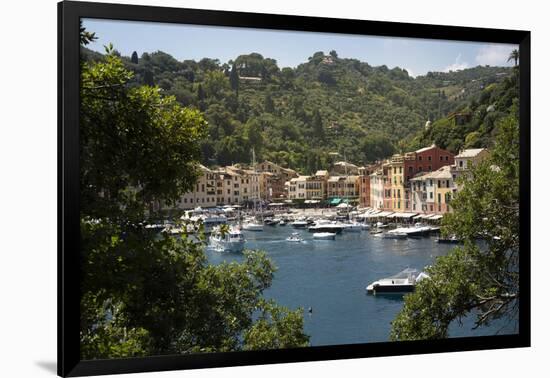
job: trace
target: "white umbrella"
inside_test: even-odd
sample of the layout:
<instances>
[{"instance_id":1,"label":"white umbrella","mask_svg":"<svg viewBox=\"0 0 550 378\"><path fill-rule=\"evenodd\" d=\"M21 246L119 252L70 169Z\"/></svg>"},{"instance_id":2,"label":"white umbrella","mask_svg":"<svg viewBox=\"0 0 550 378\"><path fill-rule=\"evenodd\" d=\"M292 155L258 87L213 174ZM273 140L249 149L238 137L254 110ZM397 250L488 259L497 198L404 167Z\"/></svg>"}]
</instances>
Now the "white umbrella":
<instances>
[{"instance_id":1,"label":"white umbrella","mask_svg":"<svg viewBox=\"0 0 550 378\"><path fill-rule=\"evenodd\" d=\"M352 206L346 203L342 203L336 206L338 208L345 208L352 207Z\"/></svg>"}]
</instances>

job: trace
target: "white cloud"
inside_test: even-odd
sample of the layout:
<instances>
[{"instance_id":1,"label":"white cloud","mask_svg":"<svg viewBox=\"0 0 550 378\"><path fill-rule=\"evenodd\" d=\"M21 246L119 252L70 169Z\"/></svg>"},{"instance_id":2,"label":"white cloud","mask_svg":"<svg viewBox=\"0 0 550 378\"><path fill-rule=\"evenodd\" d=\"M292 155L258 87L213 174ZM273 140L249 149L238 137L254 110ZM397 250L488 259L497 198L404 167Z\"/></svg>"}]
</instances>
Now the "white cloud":
<instances>
[{"instance_id":1,"label":"white cloud","mask_svg":"<svg viewBox=\"0 0 550 378\"><path fill-rule=\"evenodd\" d=\"M454 63L444 68L444 72L454 71L463 70L469 67L468 63L464 61L461 61L461 54L459 53L455 59Z\"/></svg>"},{"instance_id":2,"label":"white cloud","mask_svg":"<svg viewBox=\"0 0 550 378\"><path fill-rule=\"evenodd\" d=\"M506 65L510 65L512 63L507 61L511 51L518 47L511 45L494 44L490 45L485 45L479 48L476 58L476 62L480 65L502 66Z\"/></svg>"}]
</instances>

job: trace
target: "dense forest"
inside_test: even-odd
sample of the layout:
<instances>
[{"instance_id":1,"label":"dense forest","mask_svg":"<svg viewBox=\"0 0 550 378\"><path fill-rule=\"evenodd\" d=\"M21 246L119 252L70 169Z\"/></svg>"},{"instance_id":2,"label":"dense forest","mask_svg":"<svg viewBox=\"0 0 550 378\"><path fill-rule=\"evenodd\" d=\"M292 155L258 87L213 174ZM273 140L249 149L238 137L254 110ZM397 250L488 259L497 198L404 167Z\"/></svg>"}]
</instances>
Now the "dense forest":
<instances>
[{"instance_id":1,"label":"dense forest","mask_svg":"<svg viewBox=\"0 0 550 378\"><path fill-rule=\"evenodd\" d=\"M212 59L178 61L169 54L158 51L151 53L133 53L131 57L120 56L127 69L134 73L131 84L157 86L163 95L173 95L181 105L202 111L208 123L208 138L201 142L202 163L209 166L250 163L253 147L258 160L267 159L307 174L332 164L336 152L349 161L359 164L366 164L398 152L421 147L434 143L455 152L464 147L491 146L495 122L508 113L518 95L518 81L513 68L481 66L454 72L433 72L414 78L401 68L375 67L355 59L339 58L337 52L317 52L297 68L280 68L276 61L256 53L241 55L225 63ZM453 111L471 112L473 116L466 125L454 127L446 116ZM82 47L83 60L101 60L103 55ZM428 120L433 123L429 129L424 128Z\"/></svg>"}]
</instances>

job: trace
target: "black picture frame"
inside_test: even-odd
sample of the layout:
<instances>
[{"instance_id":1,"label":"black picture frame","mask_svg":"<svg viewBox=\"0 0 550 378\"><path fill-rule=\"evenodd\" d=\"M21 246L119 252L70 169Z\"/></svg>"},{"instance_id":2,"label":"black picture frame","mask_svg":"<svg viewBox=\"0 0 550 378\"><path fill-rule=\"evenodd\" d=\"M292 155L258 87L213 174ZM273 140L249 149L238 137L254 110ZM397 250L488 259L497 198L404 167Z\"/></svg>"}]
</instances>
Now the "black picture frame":
<instances>
[{"instance_id":1,"label":"black picture frame","mask_svg":"<svg viewBox=\"0 0 550 378\"><path fill-rule=\"evenodd\" d=\"M82 2L63 1L58 4L58 375L63 376L75 376L158 371L325 360L491 349L526 347L530 346L530 86L530 31L523 31L340 19L189 9ZM521 56L520 75L520 154L521 158L520 191L521 208L520 213L520 286L522 291L519 312L519 334L445 339L431 341L391 342L345 345L319 346L297 349L161 356L141 358L81 361L79 350L79 203L79 24L80 18L145 21L285 30L325 32L366 35L518 44Z\"/></svg>"}]
</instances>

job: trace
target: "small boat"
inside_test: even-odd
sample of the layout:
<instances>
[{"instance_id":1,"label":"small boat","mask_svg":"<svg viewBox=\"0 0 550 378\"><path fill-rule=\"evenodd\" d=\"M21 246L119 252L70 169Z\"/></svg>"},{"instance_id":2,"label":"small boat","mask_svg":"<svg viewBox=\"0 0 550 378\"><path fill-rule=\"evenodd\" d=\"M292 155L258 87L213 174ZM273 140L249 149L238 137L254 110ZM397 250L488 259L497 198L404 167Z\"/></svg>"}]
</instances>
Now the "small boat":
<instances>
[{"instance_id":1,"label":"small boat","mask_svg":"<svg viewBox=\"0 0 550 378\"><path fill-rule=\"evenodd\" d=\"M284 220L280 220L278 224L280 225L278 226L286 226L286 222Z\"/></svg>"},{"instance_id":2,"label":"small boat","mask_svg":"<svg viewBox=\"0 0 550 378\"><path fill-rule=\"evenodd\" d=\"M265 219L264 220L264 224L271 226L274 226L278 224L279 222L280 221L271 218L267 218Z\"/></svg>"},{"instance_id":3,"label":"small boat","mask_svg":"<svg viewBox=\"0 0 550 378\"><path fill-rule=\"evenodd\" d=\"M370 229L370 225L367 223L363 223L361 226L362 230L368 230Z\"/></svg>"},{"instance_id":4,"label":"small boat","mask_svg":"<svg viewBox=\"0 0 550 378\"><path fill-rule=\"evenodd\" d=\"M220 228L214 229L210 238L210 244L212 247L214 249L221 252L230 252L235 253L242 252L244 248L245 243L245 239L241 231L237 228L231 227L227 232L223 233L221 232Z\"/></svg>"},{"instance_id":5,"label":"small boat","mask_svg":"<svg viewBox=\"0 0 550 378\"><path fill-rule=\"evenodd\" d=\"M306 227L308 224L308 222L304 220L297 220L291 223L291 225L292 227L297 228L306 228Z\"/></svg>"},{"instance_id":6,"label":"small boat","mask_svg":"<svg viewBox=\"0 0 550 378\"><path fill-rule=\"evenodd\" d=\"M344 228L343 229L344 232L361 232L363 228L363 224L355 222L353 223L347 223L343 224Z\"/></svg>"},{"instance_id":7,"label":"small boat","mask_svg":"<svg viewBox=\"0 0 550 378\"><path fill-rule=\"evenodd\" d=\"M253 222L243 223L242 229L246 231L263 231L263 225L259 223Z\"/></svg>"},{"instance_id":8,"label":"small boat","mask_svg":"<svg viewBox=\"0 0 550 378\"><path fill-rule=\"evenodd\" d=\"M435 239L435 242L443 244L458 244L463 242L463 241L459 239L454 235L452 235L452 236L448 238L444 238L440 237Z\"/></svg>"},{"instance_id":9,"label":"small boat","mask_svg":"<svg viewBox=\"0 0 550 378\"><path fill-rule=\"evenodd\" d=\"M366 290L368 294L389 293L405 293L414 291L416 284L423 279L430 277L424 272L419 272L415 269L408 268L393 276L381 279L374 282L367 286Z\"/></svg>"},{"instance_id":10,"label":"small boat","mask_svg":"<svg viewBox=\"0 0 550 378\"><path fill-rule=\"evenodd\" d=\"M319 232L336 233L340 233L344 230L345 226L345 225L340 223L328 221L329 220L320 220L308 228L309 233L310 232L314 232L321 233Z\"/></svg>"},{"instance_id":11,"label":"small boat","mask_svg":"<svg viewBox=\"0 0 550 378\"><path fill-rule=\"evenodd\" d=\"M376 225L377 228L386 228L389 226L381 222L377 222Z\"/></svg>"},{"instance_id":12,"label":"small boat","mask_svg":"<svg viewBox=\"0 0 550 378\"><path fill-rule=\"evenodd\" d=\"M408 235L407 234L407 233L395 231L396 230L392 230L385 233L381 234L384 239L406 239Z\"/></svg>"},{"instance_id":13,"label":"small boat","mask_svg":"<svg viewBox=\"0 0 550 378\"><path fill-rule=\"evenodd\" d=\"M299 233L294 232L296 233L292 233L290 236L286 238L286 241L293 242L302 242L303 240L299 234Z\"/></svg>"},{"instance_id":14,"label":"small boat","mask_svg":"<svg viewBox=\"0 0 550 378\"><path fill-rule=\"evenodd\" d=\"M336 233L326 232L319 232L313 234L313 239L320 240L335 240Z\"/></svg>"}]
</instances>

